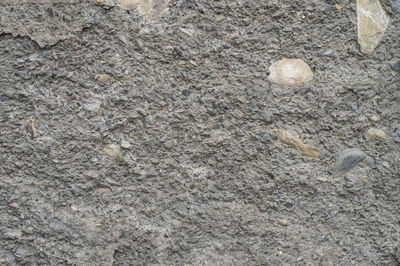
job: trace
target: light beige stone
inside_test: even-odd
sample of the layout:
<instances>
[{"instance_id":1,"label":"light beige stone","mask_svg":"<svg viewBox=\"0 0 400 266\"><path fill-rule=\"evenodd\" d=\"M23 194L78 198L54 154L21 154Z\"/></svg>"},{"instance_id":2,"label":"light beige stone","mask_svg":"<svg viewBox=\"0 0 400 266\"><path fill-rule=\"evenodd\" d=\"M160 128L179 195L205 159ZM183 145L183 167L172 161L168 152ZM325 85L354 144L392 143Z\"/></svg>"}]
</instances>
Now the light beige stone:
<instances>
[{"instance_id":1,"label":"light beige stone","mask_svg":"<svg viewBox=\"0 0 400 266\"><path fill-rule=\"evenodd\" d=\"M275 63L270 66L270 74L268 78L271 82L281 85L299 85L312 79L313 77L313 73L309 65L301 59L291 59L285 58Z\"/></svg>"},{"instance_id":2,"label":"light beige stone","mask_svg":"<svg viewBox=\"0 0 400 266\"><path fill-rule=\"evenodd\" d=\"M136 8L140 14L147 17L148 19L153 20L160 18L169 11L168 7L169 3L170 0L120 0L120 3L121 7L129 9L132 8Z\"/></svg>"},{"instance_id":3,"label":"light beige stone","mask_svg":"<svg viewBox=\"0 0 400 266\"><path fill-rule=\"evenodd\" d=\"M380 0L357 0L357 18L358 38L358 42L360 46L361 52L368 54L372 54L374 50L379 43L382 37L388 26L389 22L389 17L383 9L379 1Z\"/></svg>"},{"instance_id":4,"label":"light beige stone","mask_svg":"<svg viewBox=\"0 0 400 266\"><path fill-rule=\"evenodd\" d=\"M367 135L372 138L377 139L383 140L387 140L387 138L386 133L381 129L375 128L371 128L367 131Z\"/></svg>"},{"instance_id":5,"label":"light beige stone","mask_svg":"<svg viewBox=\"0 0 400 266\"><path fill-rule=\"evenodd\" d=\"M107 82L112 78L107 74L103 74L99 76L98 79L99 81L103 83Z\"/></svg>"},{"instance_id":6,"label":"light beige stone","mask_svg":"<svg viewBox=\"0 0 400 266\"><path fill-rule=\"evenodd\" d=\"M120 145L116 144L110 144L104 147L104 151L106 155L112 158L114 158L121 162L125 161L124 160L124 158L122 154L121 147Z\"/></svg>"},{"instance_id":7,"label":"light beige stone","mask_svg":"<svg viewBox=\"0 0 400 266\"><path fill-rule=\"evenodd\" d=\"M372 122L376 122L380 120L380 117L376 115L374 115L370 117L370 119Z\"/></svg>"},{"instance_id":8,"label":"light beige stone","mask_svg":"<svg viewBox=\"0 0 400 266\"><path fill-rule=\"evenodd\" d=\"M318 157L319 155L319 150L315 148L305 144L299 139L295 137L288 131L281 129L275 129L274 128L273 133L277 134L278 138L281 142L286 144L294 148L300 152L303 156L310 157Z\"/></svg>"},{"instance_id":9,"label":"light beige stone","mask_svg":"<svg viewBox=\"0 0 400 266\"><path fill-rule=\"evenodd\" d=\"M282 226L288 226L289 225L289 221L286 219L282 219L279 221Z\"/></svg>"}]
</instances>

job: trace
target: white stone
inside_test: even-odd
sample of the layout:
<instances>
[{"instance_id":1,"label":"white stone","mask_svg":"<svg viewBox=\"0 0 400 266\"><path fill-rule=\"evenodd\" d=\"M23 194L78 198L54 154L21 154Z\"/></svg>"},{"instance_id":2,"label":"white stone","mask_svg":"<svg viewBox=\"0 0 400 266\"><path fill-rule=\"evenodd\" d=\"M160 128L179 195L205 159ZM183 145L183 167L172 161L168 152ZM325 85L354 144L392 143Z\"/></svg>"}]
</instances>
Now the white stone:
<instances>
[{"instance_id":1,"label":"white stone","mask_svg":"<svg viewBox=\"0 0 400 266\"><path fill-rule=\"evenodd\" d=\"M102 103L98 101L94 101L94 102L89 103L84 106L84 110L85 109L88 111L96 111L100 108L101 104Z\"/></svg>"},{"instance_id":2,"label":"white stone","mask_svg":"<svg viewBox=\"0 0 400 266\"><path fill-rule=\"evenodd\" d=\"M168 7L170 0L120 0L120 3L121 7L128 9L132 8L136 8L139 12L141 15L145 16L151 20L153 20L157 19L161 17L169 11Z\"/></svg>"},{"instance_id":3,"label":"white stone","mask_svg":"<svg viewBox=\"0 0 400 266\"><path fill-rule=\"evenodd\" d=\"M376 128L371 128L367 131L367 135L372 138L377 139L383 140L387 140L387 138L386 134L382 129Z\"/></svg>"},{"instance_id":4,"label":"white stone","mask_svg":"<svg viewBox=\"0 0 400 266\"><path fill-rule=\"evenodd\" d=\"M301 59L291 59L285 58L275 63L270 66L270 74L268 78L271 82L281 85L299 85L312 79L313 77L313 73L309 65Z\"/></svg>"},{"instance_id":5,"label":"white stone","mask_svg":"<svg viewBox=\"0 0 400 266\"><path fill-rule=\"evenodd\" d=\"M129 149L133 146L132 145L129 141L125 140L122 140L121 143L121 147L125 149Z\"/></svg>"},{"instance_id":6,"label":"white stone","mask_svg":"<svg viewBox=\"0 0 400 266\"><path fill-rule=\"evenodd\" d=\"M389 22L389 17L383 9L379 1L380 0L357 0L357 17L358 39L358 44L359 42L361 52L368 54L372 54L374 50L379 43L382 37L388 26Z\"/></svg>"}]
</instances>

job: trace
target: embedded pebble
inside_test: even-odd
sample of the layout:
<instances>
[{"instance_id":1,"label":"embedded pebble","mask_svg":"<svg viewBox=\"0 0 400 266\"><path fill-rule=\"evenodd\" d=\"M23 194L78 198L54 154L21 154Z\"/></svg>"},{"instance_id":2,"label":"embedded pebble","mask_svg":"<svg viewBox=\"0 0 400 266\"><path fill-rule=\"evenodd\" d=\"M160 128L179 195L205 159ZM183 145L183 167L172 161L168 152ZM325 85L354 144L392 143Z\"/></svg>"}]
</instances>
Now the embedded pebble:
<instances>
[{"instance_id":1,"label":"embedded pebble","mask_svg":"<svg viewBox=\"0 0 400 266\"><path fill-rule=\"evenodd\" d=\"M266 124L270 124L274 122L274 117L272 112L267 112L269 113L264 113L266 114L262 115L261 120L265 122Z\"/></svg>"},{"instance_id":2,"label":"embedded pebble","mask_svg":"<svg viewBox=\"0 0 400 266\"><path fill-rule=\"evenodd\" d=\"M270 66L270 74L268 78L271 82L281 85L299 85L312 79L314 75L309 65L301 59L293 59L285 58L275 63Z\"/></svg>"},{"instance_id":3,"label":"embedded pebble","mask_svg":"<svg viewBox=\"0 0 400 266\"><path fill-rule=\"evenodd\" d=\"M368 156L366 156L364 160L367 165L371 167L372 166L374 165L374 159L372 157Z\"/></svg>"},{"instance_id":4,"label":"embedded pebble","mask_svg":"<svg viewBox=\"0 0 400 266\"><path fill-rule=\"evenodd\" d=\"M96 111L100 108L101 102L97 101L96 101L89 103L85 105L84 106L85 109L89 111Z\"/></svg>"},{"instance_id":5,"label":"embedded pebble","mask_svg":"<svg viewBox=\"0 0 400 266\"><path fill-rule=\"evenodd\" d=\"M25 227L20 230L25 234L29 235L33 234L34 230L34 228L30 226L29 227Z\"/></svg>"},{"instance_id":6,"label":"embedded pebble","mask_svg":"<svg viewBox=\"0 0 400 266\"><path fill-rule=\"evenodd\" d=\"M99 81L103 83L107 82L112 78L107 74L103 74L99 76L98 79Z\"/></svg>"},{"instance_id":7,"label":"embedded pebble","mask_svg":"<svg viewBox=\"0 0 400 266\"><path fill-rule=\"evenodd\" d=\"M400 60L395 60L397 61L394 61L390 63L391 67L394 71L400 72Z\"/></svg>"},{"instance_id":8,"label":"embedded pebble","mask_svg":"<svg viewBox=\"0 0 400 266\"><path fill-rule=\"evenodd\" d=\"M135 8L141 15L153 20L161 17L167 13L168 13L169 9L168 7L169 5L170 0L160 0L156 1L142 0L120 0L119 2L120 6L124 8L129 9Z\"/></svg>"},{"instance_id":9,"label":"embedded pebble","mask_svg":"<svg viewBox=\"0 0 400 266\"><path fill-rule=\"evenodd\" d=\"M372 122L376 122L380 120L380 117L376 115L374 115L370 117L370 119Z\"/></svg>"},{"instance_id":10,"label":"embedded pebble","mask_svg":"<svg viewBox=\"0 0 400 266\"><path fill-rule=\"evenodd\" d=\"M288 226L289 224L288 220L286 219L282 219L278 222L283 226Z\"/></svg>"},{"instance_id":11,"label":"embedded pebble","mask_svg":"<svg viewBox=\"0 0 400 266\"><path fill-rule=\"evenodd\" d=\"M350 148L342 151L338 156L335 167L337 171L344 173L348 172L352 169L360 162L366 157L366 154L360 150L356 148Z\"/></svg>"},{"instance_id":12,"label":"embedded pebble","mask_svg":"<svg viewBox=\"0 0 400 266\"><path fill-rule=\"evenodd\" d=\"M20 229L14 229L16 230L11 230L4 232L2 232L2 238L5 239L20 239L22 237L22 233Z\"/></svg>"},{"instance_id":13,"label":"embedded pebble","mask_svg":"<svg viewBox=\"0 0 400 266\"><path fill-rule=\"evenodd\" d=\"M11 208L18 209L20 208L19 204L15 202L11 203L10 203L9 207L10 205Z\"/></svg>"},{"instance_id":14,"label":"embedded pebble","mask_svg":"<svg viewBox=\"0 0 400 266\"><path fill-rule=\"evenodd\" d=\"M305 144L302 141L295 137L288 131L280 129L275 129L274 128L273 133L277 134L279 140L284 143L294 148L300 152L303 156L312 157L318 157L319 155L319 150L315 148Z\"/></svg>"},{"instance_id":15,"label":"embedded pebble","mask_svg":"<svg viewBox=\"0 0 400 266\"><path fill-rule=\"evenodd\" d=\"M334 56L334 54L333 50L329 50L331 49L327 50L323 50L317 53L319 54L316 55L321 56L328 56L326 57L332 56L330 57Z\"/></svg>"},{"instance_id":16,"label":"embedded pebble","mask_svg":"<svg viewBox=\"0 0 400 266\"><path fill-rule=\"evenodd\" d=\"M114 158L121 162L125 161L121 151L121 146L117 144L110 144L104 147L104 151L109 157Z\"/></svg>"},{"instance_id":17,"label":"embedded pebble","mask_svg":"<svg viewBox=\"0 0 400 266\"><path fill-rule=\"evenodd\" d=\"M25 130L29 135L32 139L37 135L37 130L35 126L35 121L34 117L30 116L25 122L24 126Z\"/></svg>"},{"instance_id":18,"label":"embedded pebble","mask_svg":"<svg viewBox=\"0 0 400 266\"><path fill-rule=\"evenodd\" d=\"M358 40L360 47L361 52L367 54L372 54L375 48L376 48L380 41L389 24L389 17L384 10L380 4L379 0L357 0L357 18Z\"/></svg>"},{"instance_id":19,"label":"embedded pebble","mask_svg":"<svg viewBox=\"0 0 400 266\"><path fill-rule=\"evenodd\" d=\"M133 146L132 145L129 141L125 140L122 140L121 143L121 147L125 149L129 149Z\"/></svg>"},{"instance_id":20,"label":"embedded pebble","mask_svg":"<svg viewBox=\"0 0 400 266\"><path fill-rule=\"evenodd\" d=\"M372 138L382 140L387 140L387 138L386 134L382 129L376 128L371 128L367 131L367 135Z\"/></svg>"}]
</instances>

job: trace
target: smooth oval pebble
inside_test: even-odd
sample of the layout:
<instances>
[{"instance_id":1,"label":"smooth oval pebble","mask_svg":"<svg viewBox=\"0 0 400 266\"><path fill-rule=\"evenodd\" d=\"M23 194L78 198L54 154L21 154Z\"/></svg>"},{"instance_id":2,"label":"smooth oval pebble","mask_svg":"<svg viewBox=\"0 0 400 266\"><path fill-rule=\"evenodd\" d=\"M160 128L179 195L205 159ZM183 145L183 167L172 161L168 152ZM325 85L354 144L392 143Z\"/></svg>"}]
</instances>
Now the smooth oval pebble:
<instances>
[{"instance_id":1,"label":"smooth oval pebble","mask_svg":"<svg viewBox=\"0 0 400 266\"><path fill-rule=\"evenodd\" d=\"M355 148L349 148L351 149L346 149L341 152L338 156L336 163L336 170L343 173L350 171L352 169L360 162L366 157L366 154L360 150Z\"/></svg>"},{"instance_id":2,"label":"smooth oval pebble","mask_svg":"<svg viewBox=\"0 0 400 266\"><path fill-rule=\"evenodd\" d=\"M286 219L281 219L279 222L280 224L284 226L288 226L289 224L288 220Z\"/></svg>"},{"instance_id":3,"label":"smooth oval pebble","mask_svg":"<svg viewBox=\"0 0 400 266\"><path fill-rule=\"evenodd\" d=\"M299 85L312 79L314 75L309 65L301 59L291 59L285 58L275 63L270 66L270 74L268 80L274 83L281 85Z\"/></svg>"},{"instance_id":4,"label":"smooth oval pebble","mask_svg":"<svg viewBox=\"0 0 400 266\"><path fill-rule=\"evenodd\" d=\"M380 117L376 115L374 115L369 118L372 122L376 122L380 120Z\"/></svg>"}]
</instances>

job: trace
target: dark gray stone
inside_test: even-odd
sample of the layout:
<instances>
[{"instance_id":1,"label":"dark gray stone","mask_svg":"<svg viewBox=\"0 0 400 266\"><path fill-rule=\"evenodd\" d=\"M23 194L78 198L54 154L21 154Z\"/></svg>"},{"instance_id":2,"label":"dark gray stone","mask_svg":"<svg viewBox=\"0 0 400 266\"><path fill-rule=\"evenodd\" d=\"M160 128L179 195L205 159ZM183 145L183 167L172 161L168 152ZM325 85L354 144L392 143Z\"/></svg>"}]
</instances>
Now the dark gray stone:
<instances>
[{"instance_id":1,"label":"dark gray stone","mask_svg":"<svg viewBox=\"0 0 400 266\"><path fill-rule=\"evenodd\" d=\"M360 150L355 148L349 148L351 149L346 149L341 152L338 156L336 163L336 170L340 172L345 173L351 170L352 169L360 162L366 157L366 154Z\"/></svg>"},{"instance_id":2,"label":"dark gray stone","mask_svg":"<svg viewBox=\"0 0 400 266\"><path fill-rule=\"evenodd\" d=\"M392 69L397 72L400 72L400 60L397 60L390 63Z\"/></svg>"}]
</instances>

